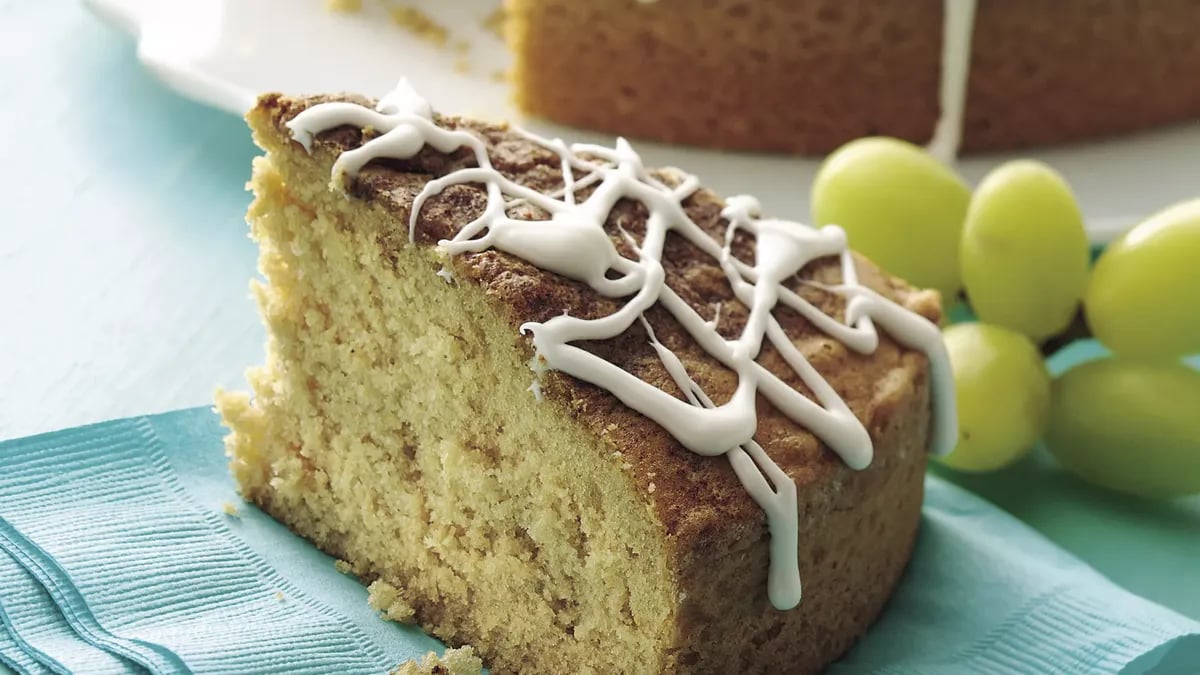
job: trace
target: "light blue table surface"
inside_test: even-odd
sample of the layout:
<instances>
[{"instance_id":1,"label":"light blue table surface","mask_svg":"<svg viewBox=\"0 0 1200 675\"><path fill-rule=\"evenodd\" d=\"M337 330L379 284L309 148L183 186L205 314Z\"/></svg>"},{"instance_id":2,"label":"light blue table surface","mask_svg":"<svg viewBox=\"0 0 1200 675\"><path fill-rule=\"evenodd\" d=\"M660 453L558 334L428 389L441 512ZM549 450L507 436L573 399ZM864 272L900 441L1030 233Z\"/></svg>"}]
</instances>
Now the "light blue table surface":
<instances>
[{"instance_id":1,"label":"light blue table surface","mask_svg":"<svg viewBox=\"0 0 1200 675\"><path fill-rule=\"evenodd\" d=\"M243 214L250 198L243 188L255 150L240 119L186 101L162 87L139 67L132 40L95 20L76 0L0 0L0 281L0 440L111 418L205 404L217 386L242 388L244 368L262 359L264 335L246 288L255 271L256 250L247 237ZM1123 498L1093 488L1065 474L1041 453L999 474L952 478L998 503L1127 588L1195 618L1200 618L1200 498L1158 504Z\"/></svg>"}]
</instances>

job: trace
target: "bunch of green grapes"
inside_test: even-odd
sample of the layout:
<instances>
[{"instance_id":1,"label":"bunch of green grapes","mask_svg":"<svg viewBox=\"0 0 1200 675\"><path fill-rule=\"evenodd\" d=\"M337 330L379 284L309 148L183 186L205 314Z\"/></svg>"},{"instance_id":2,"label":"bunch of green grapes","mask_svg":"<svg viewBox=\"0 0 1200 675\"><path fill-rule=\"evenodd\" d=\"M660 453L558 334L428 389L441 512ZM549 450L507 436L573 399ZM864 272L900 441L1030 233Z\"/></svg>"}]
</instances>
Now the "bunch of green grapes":
<instances>
[{"instance_id":1,"label":"bunch of green grapes","mask_svg":"<svg viewBox=\"0 0 1200 675\"><path fill-rule=\"evenodd\" d=\"M889 271L916 284L938 289L949 306L963 294L978 322L951 326L944 335L956 381L961 442L942 461L959 470L988 471L1015 462L1042 440L1062 464L1088 480L1124 492L1146 496L1172 496L1200 492L1200 374L1182 359L1200 352L1200 199L1176 205L1139 224L1107 248L1093 267L1082 213L1066 180L1045 164L1024 159L996 167L974 190L917 146L893 139L869 138L847 144L827 158L814 183L812 197L814 225L837 224L846 229L850 244ZM1113 356L1074 367L1052 381L1042 356L1071 341L1092 334L1113 352Z\"/></svg>"}]
</instances>

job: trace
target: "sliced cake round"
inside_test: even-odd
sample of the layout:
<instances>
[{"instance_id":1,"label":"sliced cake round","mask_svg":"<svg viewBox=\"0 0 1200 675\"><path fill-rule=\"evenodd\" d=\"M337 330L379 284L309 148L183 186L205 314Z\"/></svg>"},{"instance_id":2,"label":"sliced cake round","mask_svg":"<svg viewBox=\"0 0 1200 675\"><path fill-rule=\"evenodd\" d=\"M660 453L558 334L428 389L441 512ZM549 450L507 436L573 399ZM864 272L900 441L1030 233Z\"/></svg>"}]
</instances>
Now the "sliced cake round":
<instances>
[{"instance_id":1,"label":"sliced cake round","mask_svg":"<svg viewBox=\"0 0 1200 675\"><path fill-rule=\"evenodd\" d=\"M859 136L889 135L920 143L931 140L941 114L952 115L950 127L961 126L964 151L992 151L1105 136L1200 117L1200 88L1193 84L1200 69L1200 3L1196 0L758 0L598 0L507 0L509 41L516 58L513 78L518 102L529 113L566 124L642 138L722 148L823 154ZM964 112L940 88L966 86ZM973 12L974 20L949 22L949 10ZM961 68L970 75L961 81L954 74Z\"/></svg>"}]
</instances>

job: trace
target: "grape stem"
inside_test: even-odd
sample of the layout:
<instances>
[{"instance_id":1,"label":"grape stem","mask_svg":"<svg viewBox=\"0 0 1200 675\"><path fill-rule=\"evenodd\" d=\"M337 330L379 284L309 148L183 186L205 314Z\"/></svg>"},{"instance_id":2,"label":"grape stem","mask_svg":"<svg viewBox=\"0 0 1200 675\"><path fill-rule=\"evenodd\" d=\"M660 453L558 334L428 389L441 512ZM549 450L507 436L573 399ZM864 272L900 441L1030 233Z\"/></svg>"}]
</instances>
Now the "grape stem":
<instances>
[{"instance_id":1,"label":"grape stem","mask_svg":"<svg viewBox=\"0 0 1200 675\"><path fill-rule=\"evenodd\" d=\"M1045 357L1049 357L1065 347L1078 340L1090 338L1092 334L1086 322L1082 309L1076 312L1071 322L1065 330L1043 342L1040 347L1041 351Z\"/></svg>"}]
</instances>

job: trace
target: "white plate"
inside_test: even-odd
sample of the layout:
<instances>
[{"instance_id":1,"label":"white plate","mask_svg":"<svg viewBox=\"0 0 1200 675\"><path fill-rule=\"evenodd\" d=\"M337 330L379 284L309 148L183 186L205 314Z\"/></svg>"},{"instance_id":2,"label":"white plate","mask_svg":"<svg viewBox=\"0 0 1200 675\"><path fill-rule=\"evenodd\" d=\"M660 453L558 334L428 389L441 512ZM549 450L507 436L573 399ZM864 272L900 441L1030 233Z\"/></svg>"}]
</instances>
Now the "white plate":
<instances>
[{"instance_id":1,"label":"white plate","mask_svg":"<svg viewBox=\"0 0 1200 675\"><path fill-rule=\"evenodd\" d=\"M324 0L85 0L96 14L137 37L140 59L157 77L185 96L240 115L251 106L257 92L311 93L348 91L381 96L403 75L441 110L495 119L513 119L536 132L576 140L611 143L610 137L523 118L512 106L508 86L493 75L506 69L510 58L500 39L483 26L484 18L499 4L498 0L417 0L404 3L419 7L451 30L447 46L438 47L393 24L382 9L383 3L366 0L363 12L344 15L327 11ZM1112 140L1030 152L1063 172L1079 195L1093 241L1103 242L1144 216L1172 202L1200 195L1200 122ZM641 142L636 145L651 164L683 166L721 194L754 193L768 211L782 217L807 221L808 189L819 160L745 153L730 153ZM963 160L958 168L973 183L994 164L1017 155L997 155ZM461 42L469 46L464 53L455 48Z\"/></svg>"}]
</instances>

